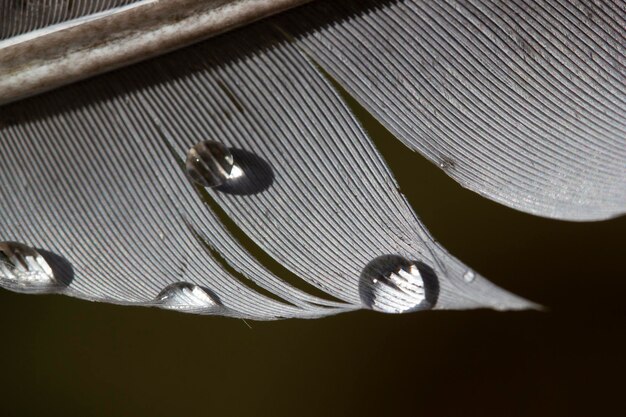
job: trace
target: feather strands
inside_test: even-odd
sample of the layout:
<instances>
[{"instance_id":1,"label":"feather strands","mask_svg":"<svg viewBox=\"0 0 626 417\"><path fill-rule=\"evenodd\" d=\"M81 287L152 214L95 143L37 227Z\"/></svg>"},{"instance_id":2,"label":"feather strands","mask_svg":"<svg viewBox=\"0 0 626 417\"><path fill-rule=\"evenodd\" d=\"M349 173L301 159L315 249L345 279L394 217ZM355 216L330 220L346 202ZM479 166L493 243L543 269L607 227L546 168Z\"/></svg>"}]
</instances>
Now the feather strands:
<instances>
[{"instance_id":1,"label":"feather strands","mask_svg":"<svg viewBox=\"0 0 626 417\"><path fill-rule=\"evenodd\" d=\"M433 240L401 195L383 160L316 65L323 67L406 144L429 158L467 188L526 212L577 220L611 217L624 211L623 169L626 152L621 133L624 124L623 46L614 41L624 30L622 10L611 2L595 11L599 18L586 21L586 27L569 23L583 18L572 5L428 3L418 1L342 2L320 1L180 51L0 108L0 230L7 239L28 243L60 257L73 267L62 281L66 286L61 293L92 300L160 307L205 314L275 320L290 317L312 318L365 307L394 313L428 308L528 308L535 305L497 288L450 255ZM116 49L72 48L78 55L59 53L70 42L50 54L58 57L49 61L23 56L21 62L0 55L1 68L12 68L0 76L6 102L162 52L217 31L205 25L180 43L179 32L155 31L160 24L141 23L138 37L107 38L105 44L126 46ZM185 174L187 150L208 140L227 145L238 175L207 189ZM62 30L50 27L0 42L1 51L19 48L44 33L49 40L104 21L84 16ZM581 70L564 63L577 59L583 47L553 48L572 30L583 45L603 44L599 58ZM91 65L100 62L89 71L42 71L63 61ZM515 58L524 44L551 65L539 67L538 63ZM133 43L147 33L177 35L144 48L155 39ZM132 18L134 7L149 7L146 2L113 5ZM510 44L503 34L509 34L513 15L520 17ZM98 51L93 62L81 54ZM119 61L118 51L135 51ZM167 7L168 1L156 2L150 7ZM285 269L277 275L269 263ZM520 70L528 75L519 86ZM193 20L189 8L180 13Z\"/></svg>"}]
</instances>

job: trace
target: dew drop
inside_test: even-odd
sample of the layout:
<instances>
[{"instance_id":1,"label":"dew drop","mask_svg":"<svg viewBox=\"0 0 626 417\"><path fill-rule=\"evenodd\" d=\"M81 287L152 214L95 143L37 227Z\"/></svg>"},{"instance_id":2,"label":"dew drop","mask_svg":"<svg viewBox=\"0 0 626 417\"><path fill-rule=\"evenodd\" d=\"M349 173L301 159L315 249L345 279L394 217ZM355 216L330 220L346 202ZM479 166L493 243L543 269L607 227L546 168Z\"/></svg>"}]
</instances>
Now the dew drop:
<instances>
[{"instance_id":1,"label":"dew drop","mask_svg":"<svg viewBox=\"0 0 626 417\"><path fill-rule=\"evenodd\" d=\"M220 304L216 296L211 294L199 286L184 282L179 282L167 286L156 296L156 304L165 308L175 310L191 311L213 309L218 308Z\"/></svg>"},{"instance_id":2,"label":"dew drop","mask_svg":"<svg viewBox=\"0 0 626 417\"><path fill-rule=\"evenodd\" d=\"M475 273L471 270L467 270L463 276L464 281L468 283L470 283L474 281L476 276Z\"/></svg>"},{"instance_id":3,"label":"dew drop","mask_svg":"<svg viewBox=\"0 0 626 417\"><path fill-rule=\"evenodd\" d=\"M12 291L27 293L48 293L53 292L65 286L55 278L53 270L44 257L36 250L23 244L15 242L0 242L0 285Z\"/></svg>"},{"instance_id":4,"label":"dew drop","mask_svg":"<svg viewBox=\"0 0 626 417\"><path fill-rule=\"evenodd\" d=\"M451 170L449 169L455 168L456 164L452 158L445 156L443 157L442 157L438 164L440 168L446 171Z\"/></svg>"},{"instance_id":5,"label":"dew drop","mask_svg":"<svg viewBox=\"0 0 626 417\"><path fill-rule=\"evenodd\" d=\"M372 260L363 270L360 279L360 293L363 303L370 309L387 313L402 313L430 308L432 306L431 285L426 278L417 263L395 255L385 255Z\"/></svg>"},{"instance_id":6,"label":"dew drop","mask_svg":"<svg viewBox=\"0 0 626 417\"><path fill-rule=\"evenodd\" d=\"M187 158L185 167L188 174L193 181L205 187L216 187L223 184L230 179L242 174L241 170L235 167L234 170L234 159L232 153L227 147L220 143L212 141L205 141L197 144L190 148L187 154Z\"/></svg>"}]
</instances>

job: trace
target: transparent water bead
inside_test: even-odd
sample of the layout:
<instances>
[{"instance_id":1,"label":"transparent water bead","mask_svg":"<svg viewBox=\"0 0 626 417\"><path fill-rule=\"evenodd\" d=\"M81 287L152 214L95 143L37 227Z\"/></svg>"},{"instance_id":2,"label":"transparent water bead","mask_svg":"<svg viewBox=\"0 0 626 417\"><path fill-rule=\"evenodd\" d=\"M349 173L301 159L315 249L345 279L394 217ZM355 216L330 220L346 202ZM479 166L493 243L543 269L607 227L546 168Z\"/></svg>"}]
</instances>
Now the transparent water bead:
<instances>
[{"instance_id":1,"label":"transparent water bead","mask_svg":"<svg viewBox=\"0 0 626 417\"><path fill-rule=\"evenodd\" d=\"M476 274L471 270L467 270L463 276L464 281L468 283L470 283L474 281L476 276Z\"/></svg>"},{"instance_id":2,"label":"transparent water bead","mask_svg":"<svg viewBox=\"0 0 626 417\"><path fill-rule=\"evenodd\" d=\"M28 293L46 293L53 292L63 285L55 278L53 270L44 257L36 250L23 244L15 242L0 242L0 285L13 291Z\"/></svg>"},{"instance_id":3,"label":"transparent water bead","mask_svg":"<svg viewBox=\"0 0 626 417\"><path fill-rule=\"evenodd\" d=\"M160 306L170 309L175 310L193 311L200 310L209 310L218 308L220 304L217 298L199 286L184 282L177 282L166 287L156 296L156 303Z\"/></svg>"},{"instance_id":4,"label":"transparent water bead","mask_svg":"<svg viewBox=\"0 0 626 417\"><path fill-rule=\"evenodd\" d=\"M430 286L416 262L410 261L402 257L393 255L385 255L377 258L370 262L362 271L360 281L360 293L362 301L370 309L387 313L402 313L430 308L432 304L430 298Z\"/></svg>"},{"instance_id":5,"label":"transparent water bead","mask_svg":"<svg viewBox=\"0 0 626 417\"><path fill-rule=\"evenodd\" d=\"M216 187L222 185L230 179L235 178L241 175L241 169L235 165L233 156L229 148L220 143L212 141L205 141L197 144L190 148L187 154L186 164L185 169L192 180L201 185L207 187Z\"/></svg>"}]
</instances>

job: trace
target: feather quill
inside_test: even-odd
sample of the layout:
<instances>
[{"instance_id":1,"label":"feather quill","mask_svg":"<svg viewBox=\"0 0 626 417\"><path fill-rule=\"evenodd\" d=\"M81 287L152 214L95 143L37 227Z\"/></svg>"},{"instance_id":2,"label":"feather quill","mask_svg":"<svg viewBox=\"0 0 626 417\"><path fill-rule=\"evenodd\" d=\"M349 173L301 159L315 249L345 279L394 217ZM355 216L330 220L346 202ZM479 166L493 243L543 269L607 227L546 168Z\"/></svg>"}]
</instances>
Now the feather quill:
<instances>
[{"instance_id":1,"label":"feather quill","mask_svg":"<svg viewBox=\"0 0 626 417\"><path fill-rule=\"evenodd\" d=\"M101 8L90 7L82 17L75 19L72 10L63 14L65 20L50 12L45 16L50 23L59 22L30 33L8 38L0 42L0 105L15 100L39 93L182 47L305 2L305 0L147 0L127 1L113 0L102 6L103 11L97 14L87 13ZM17 30L11 30L9 23L16 19L20 6L13 6L8 3L3 14L3 26L8 27L7 34L23 31L23 25L17 24ZM38 18L47 10L41 6L26 14L24 25L35 28L43 25ZM53 9L64 10L60 5Z\"/></svg>"}]
</instances>

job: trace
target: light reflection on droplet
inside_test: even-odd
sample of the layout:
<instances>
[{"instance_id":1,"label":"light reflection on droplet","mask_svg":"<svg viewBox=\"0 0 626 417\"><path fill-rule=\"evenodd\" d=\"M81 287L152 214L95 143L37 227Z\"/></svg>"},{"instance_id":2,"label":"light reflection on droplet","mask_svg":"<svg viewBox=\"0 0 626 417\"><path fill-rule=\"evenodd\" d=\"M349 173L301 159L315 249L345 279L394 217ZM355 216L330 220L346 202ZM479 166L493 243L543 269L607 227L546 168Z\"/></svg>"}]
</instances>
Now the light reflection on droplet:
<instances>
[{"instance_id":1,"label":"light reflection on droplet","mask_svg":"<svg viewBox=\"0 0 626 417\"><path fill-rule=\"evenodd\" d=\"M228 179L236 179L241 177L244 175L244 171L237 165L233 165L233 166L230 173L228 177Z\"/></svg>"},{"instance_id":2,"label":"light reflection on droplet","mask_svg":"<svg viewBox=\"0 0 626 417\"><path fill-rule=\"evenodd\" d=\"M216 187L221 185L236 175L241 176L244 172L239 168L233 172L234 166L234 159L230 150L224 145L220 143L211 141L205 141L197 144L188 150L185 167L188 174L193 181L205 187Z\"/></svg>"},{"instance_id":3,"label":"light reflection on droplet","mask_svg":"<svg viewBox=\"0 0 626 417\"><path fill-rule=\"evenodd\" d=\"M464 281L468 283L470 283L474 281L476 276L474 272L475 271L469 270L465 272L465 273L463 276Z\"/></svg>"},{"instance_id":4,"label":"light reflection on droplet","mask_svg":"<svg viewBox=\"0 0 626 417\"><path fill-rule=\"evenodd\" d=\"M378 311L389 313L401 313L431 308L431 304L427 297L429 289L417 264L399 256L391 255L385 255L372 260L363 270L360 279L360 292L362 301L368 308Z\"/></svg>"},{"instance_id":5,"label":"light reflection on droplet","mask_svg":"<svg viewBox=\"0 0 626 417\"><path fill-rule=\"evenodd\" d=\"M55 277L52 269L44 257L36 250L23 244L15 242L0 242L0 286L1 286L13 291L27 293L47 293L54 292L64 286Z\"/></svg>"},{"instance_id":6,"label":"light reflection on droplet","mask_svg":"<svg viewBox=\"0 0 626 417\"><path fill-rule=\"evenodd\" d=\"M182 282L177 282L166 287L156 296L156 304L167 309L188 311L205 310L209 310L219 308L220 304L217 298L209 293L199 286L193 284Z\"/></svg>"}]
</instances>

